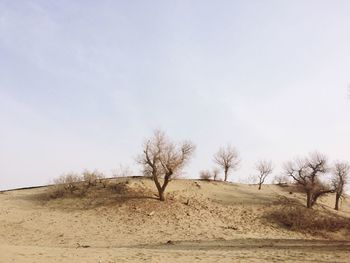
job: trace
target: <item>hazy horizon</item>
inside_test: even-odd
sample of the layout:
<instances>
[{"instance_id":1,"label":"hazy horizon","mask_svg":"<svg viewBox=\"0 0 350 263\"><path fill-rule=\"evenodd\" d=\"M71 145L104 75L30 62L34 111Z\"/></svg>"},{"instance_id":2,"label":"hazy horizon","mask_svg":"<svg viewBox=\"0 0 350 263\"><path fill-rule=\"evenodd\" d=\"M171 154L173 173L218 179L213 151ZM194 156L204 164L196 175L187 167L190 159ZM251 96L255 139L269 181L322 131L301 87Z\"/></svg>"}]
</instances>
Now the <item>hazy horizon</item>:
<instances>
[{"instance_id":1,"label":"hazy horizon","mask_svg":"<svg viewBox=\"0 0 350 263\"><path fill-rule=\"evenodd\" d=\"M316 150L326 154L331 161L340 160L350 161L350 102L348 89L350 82L350 2L344 1L150 1L8 1L0 1L0 189L46 184L62 173L98 169L108 175L121 164L129 167L136 173L141 173L134 159L142 150L141 144L157 128L163 129L174 140L190 139L197 145L196 154L185 171L188 178L197 178L200 170L210 169L214 166L212 155L223 145L230 143L238 149L242 160L241 167L228 178L233 181L244 181L254 172L254 164L260 159L272 160L276 167L272 177L281 172L282 163L298 156L305 156Z\"/></svg>"}]
</instances>

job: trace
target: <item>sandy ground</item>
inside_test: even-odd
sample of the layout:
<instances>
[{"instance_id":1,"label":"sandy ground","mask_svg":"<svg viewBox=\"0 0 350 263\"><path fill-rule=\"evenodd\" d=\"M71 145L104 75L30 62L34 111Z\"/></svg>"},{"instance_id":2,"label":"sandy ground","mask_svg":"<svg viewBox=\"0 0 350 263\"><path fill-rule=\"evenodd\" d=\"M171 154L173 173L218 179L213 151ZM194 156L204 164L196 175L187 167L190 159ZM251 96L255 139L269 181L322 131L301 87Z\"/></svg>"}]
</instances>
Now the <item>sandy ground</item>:
<instances>
[{"instance_id":1,"label":"sandy ground","mask_svg":"<svg viewBox=\"0 0 350 263\"><path fill-rule=\"evenodd\" d=\"M267 185L259 192L255 186L187 180L177 180L170 183L167 202L160 202L154 198L154 183L147 179L120 179L110 185L118 185L112 191L101 188L83 197L78 197L50 200L45 199L46 188L11 191L0 194L0 263L5 262L211 262L275 262L279 261L292 262L349 262L350 242L345 240L349 237L341 233L330 233L326 237L334 240L325 240L324 236L315 236L291 231L269 221L264 217L265 213L287 200L304 202L303 195L292 192L289 188ZM334 196L329 196L322 199L317 209L332 210ZM350 217L349 202L345 201L339 214Z\"/></svg>"}]
</instances>

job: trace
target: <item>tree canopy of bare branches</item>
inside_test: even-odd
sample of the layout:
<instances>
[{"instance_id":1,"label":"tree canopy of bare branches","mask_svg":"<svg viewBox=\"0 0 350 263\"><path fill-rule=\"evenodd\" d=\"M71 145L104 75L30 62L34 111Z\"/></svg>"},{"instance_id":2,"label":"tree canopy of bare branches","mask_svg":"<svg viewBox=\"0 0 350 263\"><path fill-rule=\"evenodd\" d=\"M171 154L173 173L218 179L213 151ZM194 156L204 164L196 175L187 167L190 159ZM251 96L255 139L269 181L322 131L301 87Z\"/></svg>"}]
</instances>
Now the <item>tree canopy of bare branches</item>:
<instances>
[{"instance_id":1,"label":"tree canopy of bare branches","mask_svg":"<svg viewBox=\"0 0 350 263\"><path fill-rule=\"evenodd\" d=\"M339 200L344 197L344 188L345 186L348 182L349 178L350 166L348 163L344 162L336 162L332 170L333 176L331 180L331 183L336 195L335 204L335 210L339 210Z\"/></svg>"},{"instance_id":2,"label":"tree canopy of bare branches","mask_svg":"<svg viewBox=\"0 0 350 263\"><path fill-rule=\"evenodd\" d=\"M230 170L236 170L240 162L239 156L237 150L233 147L229 145L228 145L225 147L220 148L218 152L214 155L214 162L220 166L224 171L224 181L227 181Z\"/></svg>"},{"instance_id":3,"label":"tree canopy of bare branches","mask_svg":"<svg viewBox=\"0 0 350 263\"><path fill-rule=\"evenodd\" d=\"M258 172L259 172L258 177L258 185L259 185L258 189L261 190L262 185L265 181L267 176L271 174L273 170L273 165L271 161L268 161L262 160L258 162L255 167Z\"/></svg>"},{"instance_id":4,"label":"tree canopy of bare branches","mask_svg":"<svg viewBox=\"0 0 350 263\"><path fill-rule=\"evenodd\" d=\"M173 142L160 130L156 130L151 138L146 141L143 146L143 153L139 156L138 161L142 166L143 168L144 175L149 176L152 178L157 188L160 200L165 201L165 190L168 184L174 176L178 175L182 168L187 164L195 149L195 147L192 143L187 141L177 144Z\"/></svg>"},{"instance_id":5,"label":"tree canopy of bare branches","mask_svg":"<svg viewBox=\"0 0 350 263\"><path fill-rule=\"evenodd\" d=\"M333 192L331 188L322 183L320 179L320 176L327 173L329 169L327 162L327 157L321 153L315 152L308 157L301 159L296 159L295 161L289 162L285 164L285 170L286 174L292 178L303 190L306 194L307 199L306 204L307 208L311 208L316 202L319 197L325 194Z\"/></svg>"}]
</instances>

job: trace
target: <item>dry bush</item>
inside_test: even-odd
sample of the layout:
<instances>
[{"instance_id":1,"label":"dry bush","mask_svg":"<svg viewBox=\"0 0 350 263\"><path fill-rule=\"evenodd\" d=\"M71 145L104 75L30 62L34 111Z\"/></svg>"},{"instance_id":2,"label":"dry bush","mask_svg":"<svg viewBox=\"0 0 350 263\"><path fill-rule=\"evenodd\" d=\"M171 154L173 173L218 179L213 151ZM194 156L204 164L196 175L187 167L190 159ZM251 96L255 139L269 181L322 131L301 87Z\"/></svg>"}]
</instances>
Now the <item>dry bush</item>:
<instances>
[{"instance_id":1,"label":"dry bush","mask_svg":"<svg viewBox=\"0 0 350 263\"><path fill-rule=\"evenodd\" d=\"M108 185L108 188L114 192L115 193L121 195L125 194L129 191L129 187L127 183L125 182L119 182L121 183L117 183Z\"/></svg>"},{"instance_id":2,"label":"dry bush","mask_svg":"<svg viewBox=\"0 0 350 263\"><path fill-rule=\"evenodd\" d=\"M73 173L69 173L67 174L61 175L61 176L54 180L54 184L50 187L48 188L47 192L47 196L52 199L62 197L68 194L72 195L74 193L78 190L80 189L80 183L82 180L81 176L77 174Z\"/></svg>"},{"instance_id":3,"label":"dry bush","mask_svg":"<svg viewBox=\"0 0 350 263\"><path fill-rule=\"evenodd\" d=\"M70 173L62 175L53 181L53 185L47 189L46 195L49 199L53 199L58 198L69 196L82 196L86 194L90 187L95 186L99 183L104 184L102 183L104 175L96 170L91 172L86 169L81 175L73 173Z\"/></svg>"},{"instance_id":4,"label":"dry bush","mask_svg":"<svg viewBox=\"0 0 350 263\"><path fill-rule=\"evenodd\" d=\"M103 188L106 188L109 184L110 183L109 179L105 178L100 178L100 180L99 181Z\"/></svg>"},{"instance_id":5,"label":"dry bush","mask_svg":"<svg viewBox=\"0 0 350 263\"><path fill-rule=\"evenodd\" d=\"M98 182L100 182L100 184L105 177L104 174L96 170L92 171L92 172L88 170L85 170L82 175L83 175L83 180L87 183L87 187L96 186Z\"/></svg>"},{"instance_id":6,"label":"dry bush","mask_svg":"<svg viewBox=\"0 0 350 263\"><path fill-rule=\"evenodd\" d=\"M60 177L54 180L54 184L57 185L62 185L65 190L70 192L71 193L72 193L79 188L79 182L83 181L82 180L81 176L77 174L72 173L68 173L68 174L61 175Z\"/></svg>"},{"instance_id":7,"label":"dry bush","mask_svg":"<svg viewBox=\"0 0 350 263\"><path fill-rule=\"evenodd\" d=\"M212 177L212 175L209 170L201 170L199 176L200 174L200 179L205 180L210 180Z\"/></svg>"},{"instance_id":8,"label":"dry bush","mask_svg":"<svg viewBox=\"0 0 350 263\"><path fill-rule=\"evenodd\" d=\"M267 217L277 223L291 230L296 231L312 233L318 233L326 231L328 232L335 231L342 229L350 230L350 219L333 214L323 212L315 210L308 209L304 207L296 205L288 205L273 211Z\"/></svg>"},{"instance_id":9,"label":"dry bush","mask_svg":"<svg viewBox=\"0 0 350 263\"><path fill-rule=\"evenodd\" d=\"M217 176L219 176L220 170L217 168L213 168L211 171L207 170L203 170L199 172L200 179L210 181L208 180L212 180L216 181L221 179Z\"/></svg>"},{"instance_id":10,"label":"dry bush","mask_svg":"<svg viewBox=\"0 0 350 263\"><path fill-rule=\"evenodd\" d=\"M55 184L51 186L47 188L47 189L44 196L45 199L54 199L63 197L67 192L65 188L64 189L64 185L60 184Z\"/></svg>"}]
</instances>

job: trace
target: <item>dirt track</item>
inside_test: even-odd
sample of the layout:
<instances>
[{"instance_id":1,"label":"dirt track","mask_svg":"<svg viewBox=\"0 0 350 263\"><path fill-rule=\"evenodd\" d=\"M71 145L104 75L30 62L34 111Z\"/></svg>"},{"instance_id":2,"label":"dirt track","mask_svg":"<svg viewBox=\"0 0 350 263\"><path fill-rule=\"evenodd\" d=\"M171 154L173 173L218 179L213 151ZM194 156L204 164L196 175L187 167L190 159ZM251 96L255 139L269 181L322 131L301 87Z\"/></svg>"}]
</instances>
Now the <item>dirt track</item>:
<instances>
[{"instance_id":1,"label":"dirt track","mask_svg":"<svg viewBox=\"0 0 350 263\"><path fill-rule=\"evenodd\" d=\"M139 246L117 247L88 247L83 244L78 245L74 248L68 248L17 246L0 246L1 257L0 262L98 262L114 263L115 262L297 262L349 262L350 241L298 240L246 239L241 239L240 240L200 242L174 242L170 244L147 245Z\"/></svg>"}]
</instances>

